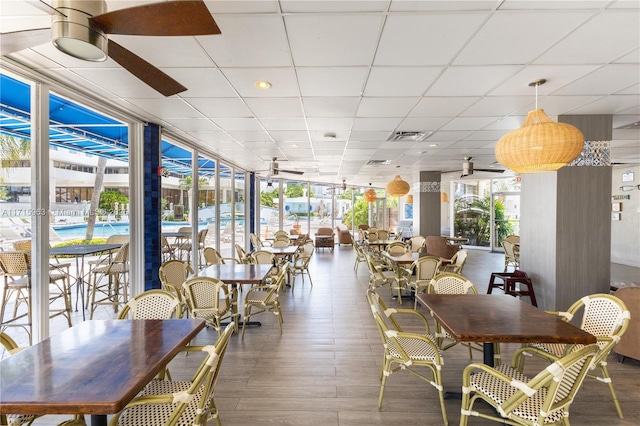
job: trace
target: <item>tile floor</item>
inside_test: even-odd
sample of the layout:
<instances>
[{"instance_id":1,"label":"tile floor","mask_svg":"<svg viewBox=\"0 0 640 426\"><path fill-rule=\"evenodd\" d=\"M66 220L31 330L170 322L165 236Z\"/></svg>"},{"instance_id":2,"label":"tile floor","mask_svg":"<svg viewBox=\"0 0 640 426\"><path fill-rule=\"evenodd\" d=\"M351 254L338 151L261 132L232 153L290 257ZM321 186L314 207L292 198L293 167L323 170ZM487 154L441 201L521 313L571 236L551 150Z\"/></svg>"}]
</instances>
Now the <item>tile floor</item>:
<instances>
[{"instance_id":1,"label":"tile floor","mask_svg":"<svg viewBox=\"0 0 640 426\"><path fill-rule=\"evenodd\" d=\"M401 372L392 375L389 379L382 408L377 408L382 348L380 338L365 297L368 280L366 265L361 264L356 274L353 269L354 255L350 246L341 246L333 252L327 251L314 254L310 268L314 285L298 280L294 291L288 289L281 294L284 324L283 335L279 334L276 320L272 314L262 314L262 327L247 328L244 340L237 336L232 337L216 389L216 400L224 426L284 425L291 426L376 426L443 425L437 393L431 386L409 374ZM625 416L624 420L617 417L607 386L592 379L586 380L571 409L571 422L575 425L640 425L640 362L628 360L621 365L612 354L608 365ZM485 292L490 272L503 269L503 254L472 250L463 273L478 286L478 292ZM459 391L461 384L461 371L470 362L466 348L457 346L445 353L445 366L443 372L445 390ZM198 362L195 357L179 355L170 365L174 377L189 377ZM459 420L460 400L446 400L449 424L457 424ZM195 344L212 343L218 335L214 330L206 329L197 337ZM613 273L638 278L638 269L620 266L612 269ZM35 424L53 425L69 416L48 416L37 420ZM502 345L503 359L509 359L516 346ZM532 374L544 367L534 360L527 365L527 371ZM385 288L380 291L390 307L397 306ZM469 425L496 424L485 420L471 418ZM114 315L105 308L99 316L106 318ZM481 362L481 354L475 353L474 362ZM413 307L412 302L406 301L403 307Z\"/></svg>"}]
</instances>

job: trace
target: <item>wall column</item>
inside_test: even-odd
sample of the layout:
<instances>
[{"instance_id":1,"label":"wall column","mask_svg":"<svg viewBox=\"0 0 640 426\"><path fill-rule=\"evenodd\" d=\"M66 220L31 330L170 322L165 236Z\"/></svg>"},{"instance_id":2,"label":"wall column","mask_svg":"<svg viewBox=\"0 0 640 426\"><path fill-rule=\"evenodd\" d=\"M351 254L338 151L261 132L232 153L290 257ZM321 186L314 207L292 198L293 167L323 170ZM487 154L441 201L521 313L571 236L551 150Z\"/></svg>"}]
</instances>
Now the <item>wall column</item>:
<instances>
[{"instance_id":1,"label":"wall column","mask_svg":"<svg viewBox=\"0 0 640 426\"><path fill-rule=\"evenodd\" d=\"M534 283L540 308L550 310L564 310L581 297L595 293L608 293L610 280L611 211L611 169L610 164L611 116L560 116L558 121L569 123L579 128L585 136L585 144L579 157L570 164L554 172L522 175L521 216L521 249L520 268L529 274Z\"/></svg>"},{"instance_id":2,"label":"wall column","mask_svg":"<svg viewBox=\"0 0 640 426\"><path fill-rule=\"evenodd\" d=\"M145 274L144 281L146 290L161 288L158 272L162 261L161 234L161 216L162 212L161 195L161 178L158 174L158 168L161 164L161 137L160 126L150 123L144 126L144 224L144 250Z\"/></svg>"},{"instance_id":3,"label":"wall column","mask_svg":"<svg viewBox=\"0 0 640 426\"><path fill-rule=\"evenodd\" d=\"M414 187L414 208L417 204L419 207L417 212L414 211L414 225L414 235L429 236L437 236L441 235L441 200L440 196L441 184L441 172L420 171L420 180Z\"/></svg>"}]
</instances>

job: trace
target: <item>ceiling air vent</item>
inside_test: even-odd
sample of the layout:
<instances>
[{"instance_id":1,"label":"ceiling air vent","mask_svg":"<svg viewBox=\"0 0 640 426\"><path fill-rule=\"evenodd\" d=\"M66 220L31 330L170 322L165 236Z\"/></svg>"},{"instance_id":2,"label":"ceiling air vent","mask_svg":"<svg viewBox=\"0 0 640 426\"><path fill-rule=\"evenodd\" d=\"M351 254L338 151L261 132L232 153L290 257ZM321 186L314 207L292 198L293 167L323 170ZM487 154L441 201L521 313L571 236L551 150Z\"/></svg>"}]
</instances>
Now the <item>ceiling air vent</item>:
<instances>
[{"instance_id":1,"label":"ceiling air vent","mask_svg":"<svg viewBox=\"0 0 640 426\"><path fill-rule=\"evenodd\" d=\"M422 141L426 139L434 133L433 131L399 131L393 133L386 141L411 141L413 142Z\"/></svg>"},{"instance_id":2,"label":"ceiling air vent","mask_svg":"<svg viewBox=\"0 0 640 426\"><path fill-rule=\"evenodd\" d=\"M386 165L390 164L391 161L389 160L371 160L367 161L366 165L375 165L373 166L382 165Z\"/></svg>"}]
</instances>

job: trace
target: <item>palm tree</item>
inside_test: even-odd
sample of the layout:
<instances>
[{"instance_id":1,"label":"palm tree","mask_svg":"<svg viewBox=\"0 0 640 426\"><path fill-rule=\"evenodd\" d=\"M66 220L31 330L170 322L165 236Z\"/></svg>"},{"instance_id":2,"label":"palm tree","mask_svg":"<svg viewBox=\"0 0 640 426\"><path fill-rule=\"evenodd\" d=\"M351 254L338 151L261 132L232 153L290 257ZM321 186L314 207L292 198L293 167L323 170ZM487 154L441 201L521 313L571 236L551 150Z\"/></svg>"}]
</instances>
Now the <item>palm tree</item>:
<instances>
[{"instance_id":1,"label":"palm tree","mask_svg":"<svg viewBox=\"0 0 640 426\"><path fill-rule=\"evenodd\" d=\"M0 134L0 174L4 174L4 170L14 166L19 160L28 159L30 158L31 146L29 140L19 138L5 134ZM0 185L0 200L6 200L8 193L6 187ZM0 182L4 182L4 178L0 176Z\"/></svg>"}]
</instances>

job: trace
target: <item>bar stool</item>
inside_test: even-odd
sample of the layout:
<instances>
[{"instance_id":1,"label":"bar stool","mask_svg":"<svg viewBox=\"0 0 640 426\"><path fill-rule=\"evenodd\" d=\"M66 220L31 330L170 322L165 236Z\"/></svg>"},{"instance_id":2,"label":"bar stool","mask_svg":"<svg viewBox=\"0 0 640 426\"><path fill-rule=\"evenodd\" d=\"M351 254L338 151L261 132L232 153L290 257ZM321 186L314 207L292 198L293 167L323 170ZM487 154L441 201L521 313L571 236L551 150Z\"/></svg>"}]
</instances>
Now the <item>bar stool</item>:
<instances>
[{"instance_id":1,"label":"bar stool","mask_svg":"<svg viewBox=\"0 0 640 426\"><path fill-rule=\"evenodd\" d=\"M525 272L516 269L514 272L500 272L492 273L489 284L487 294L491 294L494 287L505 291L503 293L516 297L528 296L532 305L537 307L537 305L533 285L531 280ZM502 280L502 282L496 282L496 279Z\"/></svg>"}]
</instances>

